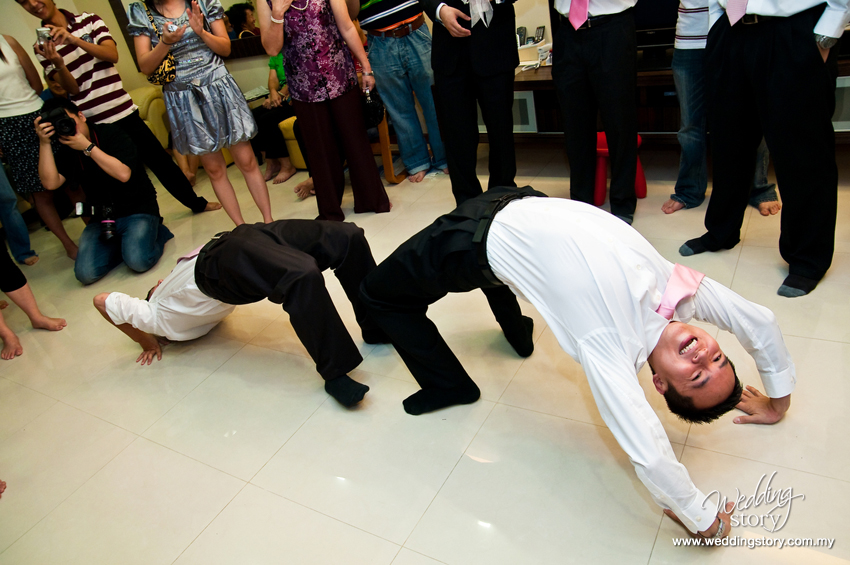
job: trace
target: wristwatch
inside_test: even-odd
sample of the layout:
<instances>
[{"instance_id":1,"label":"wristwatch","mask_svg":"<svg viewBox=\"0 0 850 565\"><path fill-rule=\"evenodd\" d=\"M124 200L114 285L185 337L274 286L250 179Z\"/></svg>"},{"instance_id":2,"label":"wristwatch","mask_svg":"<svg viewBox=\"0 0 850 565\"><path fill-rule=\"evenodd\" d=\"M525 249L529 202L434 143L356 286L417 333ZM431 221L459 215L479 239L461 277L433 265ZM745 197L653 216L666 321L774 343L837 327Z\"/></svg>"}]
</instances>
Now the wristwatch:
<instances>
[{"instance_id":1,"label":"wristwatch","mask_svg":"<svg viewBox=\"0 0 850 565\"><path fill-rule=\"evenodd\" d=\"M719 521L719 525L717 530L714 535L710 536L704 536L701 532L697 532L699 536L705 539L713 539L722 537L725 529L725 524L720 516L718 514L717 519Z\"/></svg>"},{"instance_id":2,"label":"wristwatch","mask_svg":"<svg viewBox=\"0 0 850 565\"><path fill-rule=\"evenodd\" d=\"M830 49L836 45L839 39L819 34L815 34L815 40L819 47L826 50Z\"/></svg>"},{"instance_id":3,"label":"wristwatch","mask_svg":"<svg viewBox=\"0 0 850 565\"><path fill-rule=\"evenodd\" d=\"M84 151L83 149L83 154L88 157L91 157L91 154L92 150L97 146L93 143L91 143Z\"/></svg>"}]
</instances>

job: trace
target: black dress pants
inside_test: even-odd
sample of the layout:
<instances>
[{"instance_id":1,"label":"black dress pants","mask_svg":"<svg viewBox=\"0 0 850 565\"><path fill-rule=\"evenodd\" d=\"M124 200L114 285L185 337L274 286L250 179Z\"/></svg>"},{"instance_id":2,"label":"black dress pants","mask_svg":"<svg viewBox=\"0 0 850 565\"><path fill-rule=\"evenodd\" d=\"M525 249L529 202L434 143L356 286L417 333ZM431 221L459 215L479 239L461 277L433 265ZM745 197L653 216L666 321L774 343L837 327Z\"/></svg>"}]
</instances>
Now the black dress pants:
<instances>
[{"instance_id":1,"label":"black dress pants","mask_svg":"<svg viewBox=\"0 0 850 565\"><path fill-rule=\"evenodd\" d=\"M482 289L497 320L502 327L519 327L522 323L522 314L516 298L508 286L493 284L486 279L478 264L473 236L490 202L517 188L493 187L487 192L466 201L452 212L440 217L432 224L405 242L364 279L361 288L361 297L375 321L388 336L416 380L423 389L436 388L448 389L462 387L473 381L426 314L428 307L449 293L467 292L478 288ZM532 190L531 195L546 196Z\"/></svg>"},{"instance_id":2,"label":"black dress pants","mask_svg":"<svg viewBox=\"0 0 850 565\"><path fill-rule=\"evenodd\" d=\"M741 22L732 27L725 15L710 29L706 53L708 117L713 165L713 187L705 218L707 233L700 239L708 250L730 249L738 243L754 170L757 149L763 135L771 153L783 202L779 248L782 257L790 265L790 274L820 280L829 268L833 257L837 207L837 169L831 117L835 109L836 49L832 49L828 62L824 63L814 39L813 29L823 11L823 5L786 18L779 18L748 25Z\"/></svg>"},{"instance_id":3,"label":"black dress pants","mask_svg":"<svg viewBox=\"0 0 850 565\"><path fill-rule=\"evenodd\" d=\"M288 314L295 332L316 364L317 372L327 381L353 370L363 359L344 325L327 291L322 273L327 268L333 269L353 307L358 324L365 330L377 328L359 298L359 289L362 279L376 266L362 229L351 223L305 220L282 220L267 224L243 224L223 236L209 248L196 265L195 273L198 286L207 295L223 302L236 305L257 302L266 298L281 305Z\"/></svg>"},{"instance_id":4,"label":"black dress pants","mask_svg":"<svg viewBox=\"0 0 850 565\"><path fill-rule=\"evenodd\" d=\"M597 114L601 115L610 155L611 175L609 197L612 214L623 217L633 217L636 206L635 184L637 155L636 55L635 25L633 11L628 9L586 29L577 30L564 18L554 39L552 76L557 92L564 124L566 151L570 166L570 199L593 204L596 158Z\"/></svg>"},{"instance_id":5,"label":"black dress pants","mask_svg":"<svg viewBox=\"0 0 850 565\"><path fill-rule=\"evenodd\" d=\"M440 122L442 138L446 148L447 162L454 196L458 205L482 193L476 170L479 139L477 103L480 107L487 131L489 146L489 175L488 188L499 186L515 186L516 162L513 132L513 92L514 74L513 70L490 76L479 76L474 72L469 57L461 57L454 73L448 75L435 72L435 83L436 105Z\"/></svg>"},{"instance_id":6,"label":"black dress pants","mask_svg":"<svg viewBox=\"0 0 850 565\"><path fill-rule=\"evenodd\" d=\"M191 184L181 170L168 153L164 150L156 137L140 117L137 110L129 115L115 122L134 142L139 156L142 161L153 173L171 195L186 207L196 213L204 211L208 200L195 194Z\"/></svg>"}]
</instances>

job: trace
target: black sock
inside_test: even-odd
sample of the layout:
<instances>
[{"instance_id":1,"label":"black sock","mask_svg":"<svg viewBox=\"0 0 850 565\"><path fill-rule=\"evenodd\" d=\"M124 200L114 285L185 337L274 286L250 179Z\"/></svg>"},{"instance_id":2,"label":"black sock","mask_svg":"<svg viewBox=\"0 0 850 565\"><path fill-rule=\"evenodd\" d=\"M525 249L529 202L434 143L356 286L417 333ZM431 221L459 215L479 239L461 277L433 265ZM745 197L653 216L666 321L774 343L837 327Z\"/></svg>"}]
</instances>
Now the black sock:
<instances>
[{"instance_id":1,"label":"black sock","mask_svg":"<svg viewBox=\"0 0 850 565\"><path fill-rule=\"evenodd\" d=\"M388 344L392 342L389 337L381 328L374 328L372 329L362 329L362 336L365 343L370 344Z\"/></svg>"},{"instance_id":2,"label":"black sock","mask_svg":"<svg viewBox=\"0 0 850 565\"><path fill-rule=\"evenodd\" d=\"M808 278L797 275L788 275L778 290L777 294L784 297L796 297L803 296L813 291L819 282L818 280Z\"/></svg>"},{"instance_id":3,"label":"black sock","mask_svg":"<svg viewBox=\"0 0 850 565\"><path fill-rule=\"evenodd\" d=\"M700 237L686 241L679 249L680 255L685 256L690 256L702 253L708 251L708 250L702 242Z\"/></svg>"},{"instance_id":4,"label":"black sock","mask_svg":"<svg viewBox=\"0 0 850 565\"><path fill-rule=\"evenodd\" d=\"M367 385L356 382L346 375L342 375L332 380L326 381L324 390L344 406L349 407L353 406L362 400L369 389Z\"/></svg>"},{"instance_id":5,"label":"black sock","mask_svg":"<svg viewBox=\"0 0 850 565\"><path fill-rule=\"evenodd\" d=\"M469 385L461 387L449 389L423 389L412 395L403 401L404 408L407 413L413 415L419 415L450 406L462 404L469 404L477 401L480 397L480 390L474 383L470 381Z\"/></svg>"},{"instance_id":6,"label":"black sock","mask_svg":"<svg viewBox=\"0 0 850 565\"><path fill-rule=\"evenodd\" d=\"M510 328L507 330L503 329L505 337L515 350L521 357L528 357L533 353L534 345L532 338L533 324L533 319L527 316L522 316L522 325L518 328Z\"/></svg>"}]
</instances>

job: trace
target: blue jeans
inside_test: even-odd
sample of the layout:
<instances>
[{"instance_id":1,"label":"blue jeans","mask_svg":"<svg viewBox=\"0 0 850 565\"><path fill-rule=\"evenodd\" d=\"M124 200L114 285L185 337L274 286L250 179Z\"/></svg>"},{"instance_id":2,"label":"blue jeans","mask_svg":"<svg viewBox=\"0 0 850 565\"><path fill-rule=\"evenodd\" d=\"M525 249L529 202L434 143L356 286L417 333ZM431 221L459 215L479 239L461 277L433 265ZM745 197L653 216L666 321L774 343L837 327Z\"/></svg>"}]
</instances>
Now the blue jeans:
<instances>
[{"instance_id":1,"label":"blue jeans","mask_svg":"<svg viewBox=\"0 0 850 565\"><path fill-rule=\"evenodd\" d=\"M104 276L123 261L132 271L145 272L154 266L162 255L165 243L174 236L160 221L159 217L148 214L136 214L116 219L115 236L107 242L100 240L101 223L93 221L84 229L79 242L79 248L74 270L76 278L85 285L91 284Z\"/></svg>"},{"instance_id":2,"label":"blue jeans","mask_svg":"<svg viewBox=\"0 0 850 565\"><path fill-rule=\"evenodd\" d=\"M674 49L672 64L674 82L680 107L680 127L677 136L681 149L679 172L672 199L684 204L686 208L693 208L698 206L704 201L707 184L706 104L705 95L705 49Z\"/></svg>"},{"instance_id":3,"label":"blue jeans","mask_svg":"<svg viewBox=\"0 0 850 565\"><path fill-rule=\"evenodd\" d=\"M426 26L422 25L410 34L401 38L369 36L369 59L381 97L388 111L395 130L402 159L409 174L427 171L432 165L443 170L447 167L446 155L439 131L431 88L433 81L433 73L431 67L431 36ZM415 107L414 92L423 111L428 131L428 139L434 157L432 162Z\"/></svg>"},{"instance_id":4,"label":"blue jeans","mask_svg":"<svg viewBox=\"0 0 850 565\"><path fill-rule=\"evenodd\" d=\"M0 221L5 229L7 240L13 256L19 263L23 263L27 258L35 256L36 252L31 249L27 226L17 208L17 197L10 184L2 165L0 165Z\"/></svg>"}]
</instances>

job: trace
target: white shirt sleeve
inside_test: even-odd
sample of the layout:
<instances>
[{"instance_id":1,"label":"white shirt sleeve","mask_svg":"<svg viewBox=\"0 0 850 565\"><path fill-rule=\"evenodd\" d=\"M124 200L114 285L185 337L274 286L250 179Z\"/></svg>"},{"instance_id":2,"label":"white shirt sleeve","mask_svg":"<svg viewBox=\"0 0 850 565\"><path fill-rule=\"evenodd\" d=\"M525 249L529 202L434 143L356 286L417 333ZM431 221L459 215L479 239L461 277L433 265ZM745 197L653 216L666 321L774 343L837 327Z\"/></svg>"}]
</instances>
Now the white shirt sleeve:
<instances>
[{"instance_id":1,"label":"white shirt sleeve","mask_svg":"<svg viewBox=\"0 0 850 565\"><path fill-rule=\"evenodd\" d=\"M117 325L127 323L140 330L149 333L155 334L156 325L155 312L151 304L144 300L126 295L118 292L111 292L106 300L106 311L112 321Z\"/></svg>"},{"instance_id":2,"label":"white shirt sleeve","mask_svg":"<svg viewBox=\"0 0 850 565\"><path fill-rule=\"evenodd\" d=\"M825 9L814 29L814 33L839 39L842 35L846 26L850 20L850 2L847 0L829 0Z\"/></svg>"},{"instance_id":3,"label":"white shirt sleeve","mask_svg":"<svg viewBox=\"0 0 850 565\"><path fill-rule=\"evenodd\" d=\"M581 340L578 360L585 372L601 416L634 466L637 476L646 487L657 504L674 512L692 533L708 529L716 518L717 508L693 483L686 469L676 458L662 424L648 402L635 374L634 364L626 358L614 329L600 329Z\"/></svg>"},{"instance_id":4,"label":"white shirt sleeve","mask_svg":"<svg viewBox=\"0 0 850 565\"><path fill-rule=\"evenodd\" d=\"M772 398L780 398L792 393L796 383L795 368L774 314L768 309L747 300L728 288L705 276L694 298L695 318L715 325L721 329L733 333L744 348L755 360L767 395Z\"/></svg>"}]
</instances>

